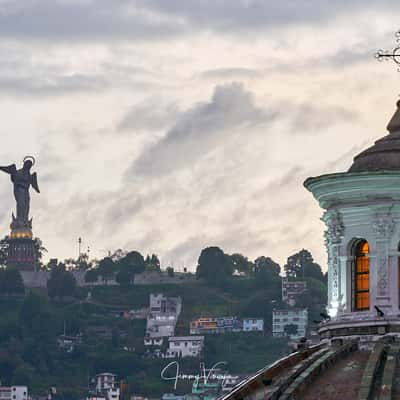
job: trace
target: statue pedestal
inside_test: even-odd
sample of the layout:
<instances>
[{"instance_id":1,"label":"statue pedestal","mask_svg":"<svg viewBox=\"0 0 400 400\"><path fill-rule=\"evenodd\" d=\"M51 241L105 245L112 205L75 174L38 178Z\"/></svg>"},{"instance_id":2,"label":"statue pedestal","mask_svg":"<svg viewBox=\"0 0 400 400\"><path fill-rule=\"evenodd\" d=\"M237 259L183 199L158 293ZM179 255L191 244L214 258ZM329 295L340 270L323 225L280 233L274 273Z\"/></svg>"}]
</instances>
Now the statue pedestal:
<instances>
[{"instance_id":1,"label":"statue pedestal","mask_svg":"<svg viewBox=\"0 0 400 400\"><path fill-rule=\"evenodd\" d=\"M8 240L9 246L7 264L8 267L13 267L22 270L33 271L36 269L37 253L31 228L31 220L28 225L19 224L13 217L13 221L11 225L11 233Z\"/></svg>"}]
</instances>

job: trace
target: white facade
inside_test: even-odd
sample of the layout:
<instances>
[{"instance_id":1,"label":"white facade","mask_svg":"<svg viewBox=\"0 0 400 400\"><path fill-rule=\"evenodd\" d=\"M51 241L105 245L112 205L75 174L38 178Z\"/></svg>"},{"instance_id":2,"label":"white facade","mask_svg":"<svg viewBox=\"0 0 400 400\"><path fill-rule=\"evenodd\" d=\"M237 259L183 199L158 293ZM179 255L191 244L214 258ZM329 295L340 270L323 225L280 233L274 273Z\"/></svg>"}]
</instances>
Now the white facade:
<instances>
[{"instance_id":1,"label":"white facade","mask_svg":"<svg viewBox=\"0 0 400 400\"><path fill-rule=\"evenodd\" d=\"M358 334L377 335L388 333L400 334L399 306L400 258L400 101L398 108L388 126L389 135L377 140L373 146L356 156L353 164L348 172L331 174L307 179L304 184L325 211L322 219L326 225L325 240L328 256L328 312L331 317L331 321L326 321L320 330L327 337ZM365 246L365 251L360 253L361 246Z\"/></svg>"},{"instance_id":2,"label":"white facade","mask_svg":"<svg viewBox=\"0 0 400 400\"><path fill-rule=\"evenodd\" d=\"M244 319L243 320L243 331L247 331L245 332L252 331L256 331L263 332L264 330L264 320L262 319L246 318Z\"/></svg>"},{"instance_id":3,"label":"white facade","mask_svg":"<svg viewBox=\"0 0 400 400\"><path fill-rule=\"evenodd\" d=\"M204 336L188 336L184 337L169 337L169 346L167 354L170 357L174 355L177 357L198 357L201 353L204 347Z\"/></svg>"},{"instance_id":4,"label":"white facade","mask_svg":"<svg viewBox=\"0 0 400 400\"><path fill-rule=\"evenodd\" d=\"M297 329L297 333L293 334L289 334L291 339L295 339L300 338L306 336L306 332L308 323L308 313L307 309L291 309L287 310L273 310L273 337L283 337L288 335L285 330L285 327L289 325L296 325Z\"/></svg>"},{"instance_id":5,"label":"white facade","mask_svg":"<svg viewBox=\"0 0 400 400\"><path fill-rule=\"evenodd\" d=\"M27 400L28 398L28 390L27 386L12 386L10 387L0 387L0 400Z\"/></svg>"}]
</instances>

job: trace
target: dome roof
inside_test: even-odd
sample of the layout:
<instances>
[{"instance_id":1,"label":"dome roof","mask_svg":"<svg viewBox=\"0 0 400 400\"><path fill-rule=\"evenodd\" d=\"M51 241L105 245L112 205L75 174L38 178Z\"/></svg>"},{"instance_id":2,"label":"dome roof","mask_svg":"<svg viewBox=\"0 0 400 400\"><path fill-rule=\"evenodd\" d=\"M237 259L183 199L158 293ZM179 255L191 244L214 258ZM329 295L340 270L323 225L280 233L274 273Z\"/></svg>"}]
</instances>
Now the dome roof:
<instances>
[{"instance_id":1,"label":"dome roof","mask_svg":"<svg viewBox=\"0 0 400 400\"><path fill-rule=\"evenodd\" d=\"M348 172L363 172L395 170L400 170L400 100L397 104L397 109L387 127L389 134L375 142L373 146L365 150L356 156L353 163Z\"/></svg>"}]
</instances>

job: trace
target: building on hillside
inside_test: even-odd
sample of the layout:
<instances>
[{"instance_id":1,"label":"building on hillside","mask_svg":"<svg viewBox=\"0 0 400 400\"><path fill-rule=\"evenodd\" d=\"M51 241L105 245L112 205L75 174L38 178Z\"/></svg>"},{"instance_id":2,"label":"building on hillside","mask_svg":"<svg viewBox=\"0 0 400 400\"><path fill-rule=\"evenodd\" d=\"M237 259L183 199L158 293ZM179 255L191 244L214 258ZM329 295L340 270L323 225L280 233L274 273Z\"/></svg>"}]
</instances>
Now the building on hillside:
<instances>
[{"instance_id":1,"label":"building on hillside","mask_svg":"<svg viewBox=\"0 0 400 400\"><path fill-rule=\"evenodd\" d=\"M173 314L178 317L180 315L182 308L182 301L180 297L168 297L163 294L150 294L150 314L157 315L169 314Z\"/></svg>"},{"instance_id":2,"label":"building on hillside","mask_svg":"<svg viewBox=\"0 0 400 400\"><path fill-rule=\"evenodd\" d=\"M200 356L204 348L204 336L187 336L183 337L171 337L168 339L169 343L169 347L166 356L168 358L175 358L196 357Z\"/></svg>"},{"instance_id":3,"label":"building on hillside","mask_svg":"<svg viewBox=\"0 0 400 400\"><path fill-rule=\"evenodd\" d=\"M64 334L60 335L57 339L58 347L62 350L69 353L73 351L77 345L81 344L82 342L82 333L75 335L68 335Z\"/></svg>"},{"instance_id":4,"label":"building on hillside","mask_svg":"<svg viewBox=\"0 0 400 400\"><path fill-rule=\"evenodd\" d=\"M28 390L27 386L9 386L11 387L0 386L0 400L27 400L28 398Z\"/></svg>"},{"instance_id":5,"label":"building on hillside","mask_svg":"<svg viewBox=\"0 0 400 400\"><path fill-rule=\"evenodd\" d=\"M221 334L231 332L239 332L243 330L243 325L239 318L235 316L230 316L226 317L202 317L195 320L191 321L190 326L190 335L215 334Z\"/></svg>"},{"instance_id":6,"label":"building on hillside","mask_svg":"<svg viewBox=\"0 0 400 400\"><path fill-rule=\"evenodd\" d=\"M248 318L244 318L243 321L243 331L245 332L254 331L263 332L264 330L264 319Z\"/></svg>"},{"instance_id":7,"label":"building on hillside","mask_svg":"<svg viewBox=\"0 0 400 400\"><path fill-rule=\"evenodd\" d=\"M117 380L117 375L110 373L102 373L95 376L94 385L90 391L89 397L87 398L91 400L104 398L106 400L120 400L120 391L119 384Z\"/></svg>"},{"instance_id":8,"label":"building on hillside","mask_svg":"<svg viewBox=\"0 0 400 400\"><path fill-rule=\"evenodd\" d=\"M182 302L180 297L172 297L170 298L162 294L150 294L150 312L147 319L145 339L154 338L170 337L174 335L177 322L182 309Z\"/></svg>"},{"instance_id":9,"label":"building on hillside","mask_svg":"<svg viewBox=\"0 0 400 400\"><path fill-rule=\"evenodd\" d=\"M297 339L305 336L307 328L308 322L308 309L290 309L286 310L273 310L273 337L281 337L288 336L292 339Z\"/></svg>"},{"instance_id":10,"label":"building on hillside","mask_svg":"<svg viewBox=\"0 0 400 400\"><path fill-rule=\"evenodd\" d=\"M164 339L163 337L149 338L151 337L145 337L144 340L144 345L147 346L153 346L160 347L163 345Z\"/></svg>"},{"instance_id":11,"label":"building on hillside","mask_svg":"<svg viewBox=\"0 0 400 400\"><path fill-rule=\"evenodd\" d=\"M282 277L282 301L291 306L295 306L298 299L307 289L307 283L304 281L290 281L288 277Z\"/></svg>"}]
</instances>

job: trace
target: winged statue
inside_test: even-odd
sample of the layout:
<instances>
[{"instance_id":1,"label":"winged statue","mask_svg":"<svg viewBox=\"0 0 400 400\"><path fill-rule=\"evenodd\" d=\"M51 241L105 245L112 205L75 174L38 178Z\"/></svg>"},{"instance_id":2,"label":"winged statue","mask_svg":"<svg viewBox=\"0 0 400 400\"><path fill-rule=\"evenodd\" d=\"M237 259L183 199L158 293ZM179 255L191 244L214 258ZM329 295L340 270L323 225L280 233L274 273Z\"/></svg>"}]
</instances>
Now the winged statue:
<instances>
[{"instance_id":1,"label":"winged statue","mask_svg":"<svg viewBox=\"0 0 400 400\"><path fill-rule=\"evenodd\" d=\"M12 164L8 166L0 166L0 170L10 175L14 188L14 195L16 202L16 213L17 211L16 222L20 225L25 226L29 226L30 195L29 192L30 187L32 186L36 192L40 193L36 173L31 173L31 169L35 162L35 158L28 156L23 159L23 165L21 169L17 169L16 165ZM14 215L12 219L15 219Z\"/></svg>"}]
</instances>

